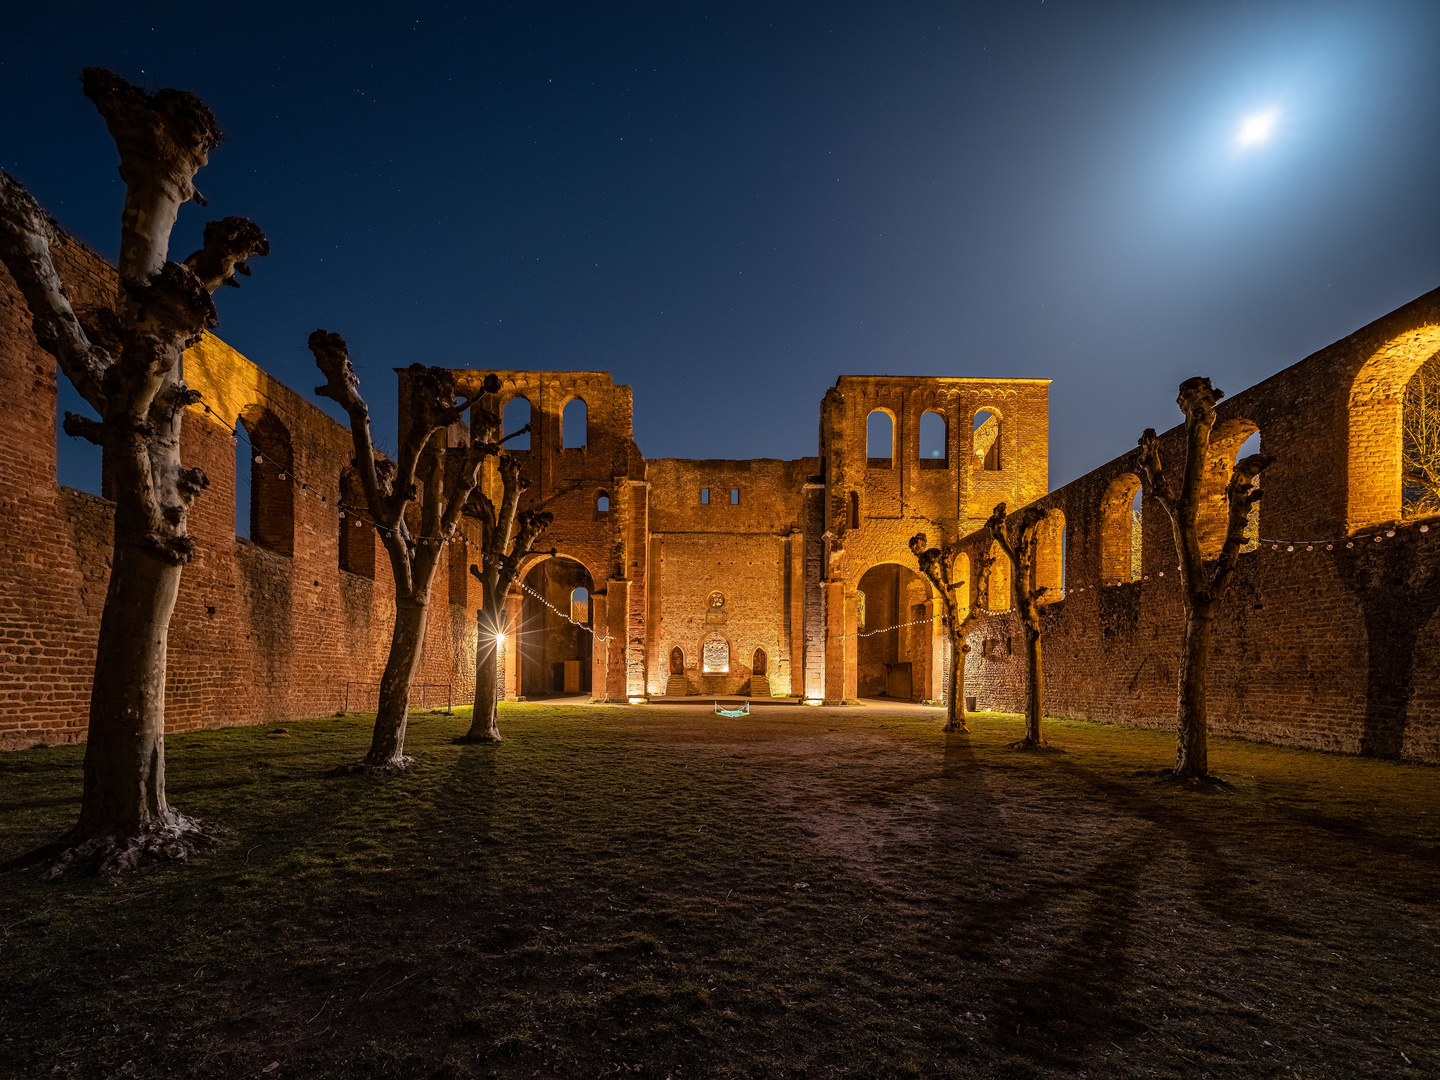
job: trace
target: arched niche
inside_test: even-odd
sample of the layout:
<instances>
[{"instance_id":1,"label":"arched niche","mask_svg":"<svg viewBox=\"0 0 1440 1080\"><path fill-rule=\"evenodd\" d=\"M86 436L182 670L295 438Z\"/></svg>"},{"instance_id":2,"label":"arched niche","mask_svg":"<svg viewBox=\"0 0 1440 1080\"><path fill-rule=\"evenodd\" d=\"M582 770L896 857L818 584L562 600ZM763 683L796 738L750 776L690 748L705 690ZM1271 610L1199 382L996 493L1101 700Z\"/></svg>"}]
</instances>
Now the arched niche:
<instances>
[{"instance_id":1,"label":"arched niche","mask_svg":"<svg viewBox=\"0 0 1440 1080\"><path fill-rule=\"evenodd\" d=\"M1402 517L1403 484L1402 463L1404 389L1423 364L1440 352L1440 323L1427 323L1389 340L1364 361L1352 382L1348 398L1348 431L1345 524L1350 532Z\"/></svg>"}]
</instances>

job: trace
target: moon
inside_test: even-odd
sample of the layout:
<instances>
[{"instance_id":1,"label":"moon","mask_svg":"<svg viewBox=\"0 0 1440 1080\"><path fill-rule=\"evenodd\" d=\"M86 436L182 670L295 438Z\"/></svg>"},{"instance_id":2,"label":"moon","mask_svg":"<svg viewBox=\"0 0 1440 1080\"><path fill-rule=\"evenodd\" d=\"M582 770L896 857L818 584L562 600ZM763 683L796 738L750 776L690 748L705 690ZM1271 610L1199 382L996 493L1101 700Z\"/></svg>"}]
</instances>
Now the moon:
<instances>
[{"instance_id":1,"label":"moon","mask_svg":"<svg viewBox=\"0 0 1440 1080\"><path fill-rule=\"evenodd\" d=\"M1246 148L1267 142L1272 136L1281 111L1277 108L1273 107L1253 114L1243 119L1236 136L1236 145L1242 148Z\"/></svg>"}]
</instances>

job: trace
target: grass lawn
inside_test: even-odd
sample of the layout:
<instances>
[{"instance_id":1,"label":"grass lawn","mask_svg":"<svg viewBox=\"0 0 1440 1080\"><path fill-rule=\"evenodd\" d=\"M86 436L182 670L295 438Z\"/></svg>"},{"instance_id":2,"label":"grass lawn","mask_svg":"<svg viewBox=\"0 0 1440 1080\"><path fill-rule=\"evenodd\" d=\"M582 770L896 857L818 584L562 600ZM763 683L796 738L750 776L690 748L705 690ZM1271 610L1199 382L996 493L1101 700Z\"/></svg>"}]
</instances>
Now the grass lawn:
<instances>
[{"instance_id":1,"label":"grass lawn","mask_svg":"<svg viewBox=\"0 0 1440 1080\"><path fill-rule=\"evenodd\" d=\"M415 715L408 743L420 766L394 779L323 776L368 745L368 720L354 717L205 732L168 739L170 800L185 811L229 827L229 839L188 866L149 866L112 885L78 872L47 882L34 869L0 874L0 1074L29 1076L664 1077L1421 1077L1440 1071L1440 770L1215 739L1210 762L1235 788L1207 795L1177 791L1153 780L1174 755L1171 734L1054 720L1046 732L1066 753L1027 756L1004 748L1022 732L1016 717L979 717L973 735L945 738L939 712L765 708L737 721L690 710L504 705L502 746L452 746L467 718ZM76 815L82 747L0 754L0 861L55 837Z\"/></svg>"}]
</instances>

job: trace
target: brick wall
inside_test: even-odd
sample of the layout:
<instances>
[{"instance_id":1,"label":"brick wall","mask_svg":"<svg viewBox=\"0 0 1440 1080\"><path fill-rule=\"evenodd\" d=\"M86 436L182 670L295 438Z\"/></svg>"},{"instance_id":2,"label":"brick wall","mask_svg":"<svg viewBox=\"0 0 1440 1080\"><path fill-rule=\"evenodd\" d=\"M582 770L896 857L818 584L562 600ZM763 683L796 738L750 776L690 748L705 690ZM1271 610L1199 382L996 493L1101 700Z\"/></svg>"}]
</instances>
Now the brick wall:
<instances>
[{"instance_id":1,"label":"brick wall","mask_svg":"<svg viewBox=\"0 0 1440 1080\"><path fill-rule=\"evenodd\" d=\"M186 378L230 425L243 416L278 465L254 463L242 452L241 467L252 468L252 539L235 536L236 445L228 429L197 406L187 414L181 443L184 462L203 469L211 484L192 509L189 524L200 554L186 569L170 630L166 712L168 731L321 715L341 708L348 682L378 681L388 647L393 611L393 580L383 551L369 559L374 579L340 570L339 477L352 456L348 431L215 337L208 336L186 355ZM33 340L28 312L8 273L0 269L0 456L7 464L0 478L0 746L79 741L85 736L94 653L110 558L112 505L103 499L57 486L55 454L56 364ZM420 683L454 684L456 700L469 702L473 690L473 614L448 605L443 573L435 589ZM102 259L72 240L55 246L55 262L77 306L107 304L114 291L114 272ZM379 542L369 527L347 534L347 553ZM367 692L356 685L351 700Z\"/></svg>"},{"instance_id":2,"label":"brick wall","mask_svg":"<svg viewBox=\"0 0 1440 1080\"><path fill-rule=\"evenodd\" d=\"M1220 491L1243 438L1258 429L1263 450L1277 459L1263 474L1258 534L1265 539L1320 543L1263 543L1244 555L1217 621L1208 696L1212 731L1283 744L1440 762L1440 522L1400 521L1398 402L1408 377L1440 346L1440 293L1437 289L1219 405L1214 457L1206 473L1211 502L1206 534L1213 548L1222 536ZM1129 497L1135 466L1129 456L1114 460L1035 502L1064 512L1066 593L1043 616L1047 714L1157 727L1174 724L1182 615L1171 526L1161 507L1143 503L1140 581L1128 581ZM967 690L983 708L1017 711L1023 706L1023 660L1018 622L1011 613L976 625L967 662ZM1183 460L1183 429L1177 426L1162 437L1167 474L1177 475Z\"/></svg>"}]
</instances>

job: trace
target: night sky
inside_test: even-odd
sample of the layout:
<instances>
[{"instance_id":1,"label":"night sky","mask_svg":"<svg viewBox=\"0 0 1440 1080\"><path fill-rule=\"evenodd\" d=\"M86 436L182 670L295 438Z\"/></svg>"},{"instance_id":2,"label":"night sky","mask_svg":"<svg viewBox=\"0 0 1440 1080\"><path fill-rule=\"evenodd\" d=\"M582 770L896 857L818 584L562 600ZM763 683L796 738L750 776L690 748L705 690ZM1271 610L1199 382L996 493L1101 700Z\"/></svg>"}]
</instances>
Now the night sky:
<instances>
[{"instance_id":1,"label":"night sky","mask_svg":"<svg viewBox=\"0 0 1440 1080\"><path fill-rule=\"evenodd\" d=\"M607 370L635 389L635 437L647 457L797 457L816 453L819 399L839 374L1051 377L1051 483L1058 485L1129 449L1142 428L1176 424L1175 385L1202 373L1233 394L1440 283L1440 3L1157 2L836 3L371 5L150 4L14 2L0 27L0 166L20 177L69 230L113 259L121 194L113 145L78 84L81 67L101 64L149 87L187 88L210 104L228 137L196 180L211 205L184 210L170 253L181 259L198 245L203 221L233 213L255 218L273 243L241 290L219 295L220 336L311 400L318 378L304 340L318 326L348 338L383 443L393 443L395 368L415 361L465 367ZM1240 146L1241 125L1258 114L1274 120L1270 138Z\"/></svg>"}]
</instances>

